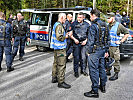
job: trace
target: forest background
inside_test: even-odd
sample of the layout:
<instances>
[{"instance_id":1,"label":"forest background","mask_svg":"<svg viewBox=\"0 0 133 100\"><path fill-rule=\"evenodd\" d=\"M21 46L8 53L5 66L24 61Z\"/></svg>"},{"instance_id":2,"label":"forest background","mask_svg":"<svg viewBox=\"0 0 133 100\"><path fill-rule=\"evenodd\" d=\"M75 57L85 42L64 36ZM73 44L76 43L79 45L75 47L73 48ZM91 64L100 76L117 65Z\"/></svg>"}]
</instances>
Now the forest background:
<instances>
[{"instance_id":1,"label":"forest background","mask_svg":"<svg viewBox=\"0 0 133 100\"><path fill-rule=\"evenodd\" d=\"M73 7L78 6L90 7L93 8L93 0L0 0L0 11L4 12L6 14L6 18L8 18L10 13L13 13L11 14L16 15L17 11L20 9L35 9L33 8L37 9L52 8L69 8ZM96 2L96 8L101 11L101 12L105 14L110 11L115 13L119 9L121 16L123 11L128 12L128 16L129 16L131 21L130 26L132 26L133 28L133 0L95 0ZM29 14L27 13L28 14L24 14L25 19L28 19L29 18Z\"/></svg>"}]
</instances>

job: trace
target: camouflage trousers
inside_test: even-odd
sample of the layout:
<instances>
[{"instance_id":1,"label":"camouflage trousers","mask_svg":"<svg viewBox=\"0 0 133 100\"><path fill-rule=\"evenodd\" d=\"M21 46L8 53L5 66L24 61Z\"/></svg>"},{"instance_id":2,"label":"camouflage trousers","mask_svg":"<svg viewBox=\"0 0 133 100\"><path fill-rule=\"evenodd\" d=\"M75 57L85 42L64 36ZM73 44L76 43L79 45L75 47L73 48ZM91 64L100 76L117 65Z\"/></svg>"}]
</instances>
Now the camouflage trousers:
<instances>
[{"instance_id":1,"label":"camouflage trousers","mask_svg":"<svg viewBox=\"0 0 133 100\"><path fill-rule=\"evenodd\" d=\"M52 71L52 77L57 77L58 81L58 83L60 83L64 82L65 78L66 62L66 50L64 49L60 49L62 50L54 50L54 61Z\"/></svg>"},{"instance_id":2,"label":"camouflage trousers","mask_svg":"<svg viewBox=\"0 0 133 100\"><path fill-rule=\"evenodd\" d=\"M119 47L110 47L109 49L110 57L114 58L115 59L115 63L113 64L114 70L114 72L119 72L120 70L120 52Z\"/></svg>"}]
</instances>

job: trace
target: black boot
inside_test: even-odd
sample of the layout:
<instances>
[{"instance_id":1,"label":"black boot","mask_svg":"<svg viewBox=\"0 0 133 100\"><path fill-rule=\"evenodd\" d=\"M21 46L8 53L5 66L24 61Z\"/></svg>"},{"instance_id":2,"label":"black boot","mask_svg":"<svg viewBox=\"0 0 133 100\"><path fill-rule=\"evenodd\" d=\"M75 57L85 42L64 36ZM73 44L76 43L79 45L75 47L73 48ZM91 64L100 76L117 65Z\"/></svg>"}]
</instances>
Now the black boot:
<instances>
[{"instance_id":1,"label":"black boot","mask_svg":"<svg viewBox=\"0 0 133 100\"><path fill-rule=\"evenodd\" d=\"M75 72L74 75L77 79L79 77L79 73L77 72Z\"/></svg>"},{"instance_id":2,"label":"black boot","mask_svg":"<svg viewBox=\"0 0 133 100\"><path fill-rule=\"evenodd\" d=\"M111 81L117 80L118 78L118 72L114 72L116 73L111 77L108 79Z\"/></svg>"},{"instance_id":3,"label":"black boot","mask_svg":"<svg viewBox=\"0 0 133 100\"><path fill-rule=\"evenodd\" d=\"M24 61L23 57L19 57L20 62L21 61Z\"/></svg>"},{"instance_id":4,"label":"black boot","mask_svg":"<svg viewBox=\"0 0 133 100\"><path fill-rule=\"evenodd\" d=\"M99 86L99 88L103 94L104 93L106 92L105 86Z\"/></svg>"},{"instance_id":5,"label":"black boot","mask_svg":"<svg viewBox=\"0 0 133 100\"><path fill-rule=\"evenodd\" d=\"M88 73L85 71L81 71L81 74L85 75L83 76L88 76Z\"/></svg>"},{"instance_id":6,"label":"black boot","mask_svg":"<svg viewBox=\"0 0 133 100\"><path fill-rule=\"evenodd\" d=\"M57 83L58 82L57 77L52 77L52 83Z\"/></svg>"},{"instance_id":7,"label":"black boot","mask_svg":"<svg viewBox=\"0 0 133 100\"><path fill-rule=\"evenodd\" d=\"M64 88L67 89L71 88L71 85L68 84L64 82L60 83L58 83L58 87L60 88Z\"/></svg>"},{"instance_id":8,"label":"black boot","mask_svg":"<svg viewBox=\"0 0 133 100\"><path fill-rule=\"evenodd\" d=\"M107 70L106 73L107 76L110 76L111 74L110 70Z\"/></svg>"},{"instance_id":9,"label":"black boot","mask_svg":"<svg viewBox=\"0 0 133 100\"><path fill-rule=\"evenodd\" d=\"M90 92L88 92L84 93L84 96L88 97L99 98L99 94L94 92L92 89Z\"/></svg>"},{"instance_id":10,"label":"black boot","mask_svg":"<svg viewBox=\"0 0 133 100\"><path fill-rule=\"evenodd\" d=\"M12 67L7 67L7 72L10 72L14 70L14 68Z\"/></svg>"}]
</instances>

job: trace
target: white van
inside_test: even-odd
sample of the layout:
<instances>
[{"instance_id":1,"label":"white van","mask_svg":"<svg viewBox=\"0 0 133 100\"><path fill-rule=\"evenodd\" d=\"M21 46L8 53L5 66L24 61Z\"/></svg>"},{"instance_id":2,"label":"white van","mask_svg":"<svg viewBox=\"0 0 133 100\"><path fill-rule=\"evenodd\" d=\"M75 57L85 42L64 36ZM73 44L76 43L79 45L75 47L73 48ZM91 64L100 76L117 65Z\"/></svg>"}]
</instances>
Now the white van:
<instances>
[{"instance_id":1,"label":"white van","mask_svg":"<svg viewBox=\"0 0 133 100\"><path fill-rule=\"evenodd\" d=\"M46 49L50 47L51 35L52 29L55 22L57 22L58 18L58 14L62 12L68 14L72 14L73 16L73 21L77 20L76 19L76 15L80 12L83 12L86 16L86 20L90 20L90 13L91 9L86 7L82 8L55 8L41 9L37 9L32 12L31 22L30 29L30 33L31 45L35 45L39 51L43 51L48 50Z\"/></svg>"}]
</instances>

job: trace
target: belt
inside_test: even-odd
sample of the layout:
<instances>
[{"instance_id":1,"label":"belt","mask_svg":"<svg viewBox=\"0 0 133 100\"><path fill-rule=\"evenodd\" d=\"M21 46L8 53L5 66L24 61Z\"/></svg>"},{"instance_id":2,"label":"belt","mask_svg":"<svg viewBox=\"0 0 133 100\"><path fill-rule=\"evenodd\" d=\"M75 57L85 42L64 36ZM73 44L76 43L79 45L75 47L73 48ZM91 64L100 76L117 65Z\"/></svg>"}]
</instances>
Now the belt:
<instances>
[{"instance_id":1,"label":"belt","mask_svg":"<svg viewBox=\"0 0 133 100\"><path fill-rule=\"evenodd\" d=\"M66 48L62 49L54 49L55 51L62 50L66 50Z\"/></svg>"}]
</instances>

